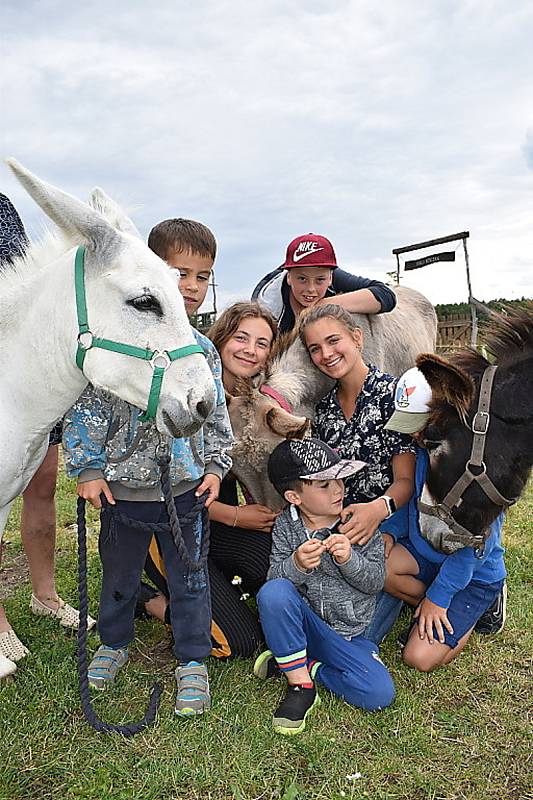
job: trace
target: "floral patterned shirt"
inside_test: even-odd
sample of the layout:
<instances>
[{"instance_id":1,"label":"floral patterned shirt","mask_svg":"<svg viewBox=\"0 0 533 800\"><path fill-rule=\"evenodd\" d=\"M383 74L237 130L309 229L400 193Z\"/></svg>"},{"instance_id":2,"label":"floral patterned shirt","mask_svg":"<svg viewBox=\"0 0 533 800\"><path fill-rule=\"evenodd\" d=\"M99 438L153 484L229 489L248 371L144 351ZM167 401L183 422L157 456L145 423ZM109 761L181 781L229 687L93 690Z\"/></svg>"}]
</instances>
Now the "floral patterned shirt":
<instances>
[{"instance_id":1,"label":"floral patterned shirt","mask_svg":"<svg viewBox=\"0 0 533 800\"><path fill-rule=\"evenodd\" d=\"M394 397L397 378L382 372L372 364L356 402L355 411L350 420L346 419L337 399L337 385L317 405L311 434L325 442L345 458L363 460L369 465L345 481L345 503L367 502L382 495L393 482L392 457L397 454L415 452L415 446L411 436L383 429L394 410Z\"/></svg>"}]
</instances>

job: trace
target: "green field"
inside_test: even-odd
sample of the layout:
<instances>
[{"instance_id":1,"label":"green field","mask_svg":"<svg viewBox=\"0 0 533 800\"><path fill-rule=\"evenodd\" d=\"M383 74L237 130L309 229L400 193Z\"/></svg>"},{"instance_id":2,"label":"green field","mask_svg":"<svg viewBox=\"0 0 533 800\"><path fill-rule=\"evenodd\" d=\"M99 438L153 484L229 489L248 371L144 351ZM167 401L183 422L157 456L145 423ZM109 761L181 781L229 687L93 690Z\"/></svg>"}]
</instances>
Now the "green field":
<instances>
[{"instance_id":1,"label":"green field","mask_svg":"<svg viewBox=\"0 0 533 800\"><path fill-rule=\"evenodd\" d=\"M467 651L447 669L430 675L416 674L401 663L394 636L383 646L383 657L397 685L397 698L392 707L372 716L350 707L321 690L322 705L309 720L307 732L287 740L272 733L269 719L283 687L278 680L260 684L251 674L251 662L210 663L213 709L205 718L178 720L174 715L173 660L164 628L150 622L139 622L130 664L112 692L96 696L96 711L108 721L131 722L142 716L153 679L161 679L164 691L156 724L132 740L94 733L85 723L80 712L75 661L76 637L61 630L53 621L33 616L28 610L29 588L18 537L18 506L12 514L5 536L4 572L0 580L10 621L31 651L12 680L0 683L1 735L0 770L0 800L57 800L114 798L118 800L257 798L357 798L417 800L525 800L533 797L527 711L531 693L532 599L529 591L532 571L531 536L533 489L509 513L505 531L509 577L509 614L505 631L494 638L473 636ZM57 581L62 596L76 605L76 575L75 500L72 486L62 477L58 497L59 539ZM90 611L96 616L100 566L96 552L96 520L92 516L90 542ZM97 635L89 636L91 650L97 646Z\"/></svg>"}]
</instances>

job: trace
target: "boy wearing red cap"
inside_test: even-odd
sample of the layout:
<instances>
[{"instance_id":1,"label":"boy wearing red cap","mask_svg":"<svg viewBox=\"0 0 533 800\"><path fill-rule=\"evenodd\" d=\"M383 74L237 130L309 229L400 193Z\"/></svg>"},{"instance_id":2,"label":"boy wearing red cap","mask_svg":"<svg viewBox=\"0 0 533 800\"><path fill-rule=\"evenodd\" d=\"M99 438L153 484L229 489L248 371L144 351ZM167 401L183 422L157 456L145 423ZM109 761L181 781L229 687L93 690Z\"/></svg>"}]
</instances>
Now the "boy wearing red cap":
<instances>
[{"instance_id":1,"label":"boy wearing red cap","mask_svg":"<svg viewBox=\"0 0 533 800\"><path fill-rule=\"evenodd\" d=\"M397 302L394 291L381 282L357 276L338 268L332 243L325 237L310 233L295 238L288 246L284 264L264 277L254 289L252 296L270 309L278 321L280 333L292 330L301 311L313 306L325 298L327 302L342 305L347 311L369 314L391 311Z\"/></svg>"}]
</instances>

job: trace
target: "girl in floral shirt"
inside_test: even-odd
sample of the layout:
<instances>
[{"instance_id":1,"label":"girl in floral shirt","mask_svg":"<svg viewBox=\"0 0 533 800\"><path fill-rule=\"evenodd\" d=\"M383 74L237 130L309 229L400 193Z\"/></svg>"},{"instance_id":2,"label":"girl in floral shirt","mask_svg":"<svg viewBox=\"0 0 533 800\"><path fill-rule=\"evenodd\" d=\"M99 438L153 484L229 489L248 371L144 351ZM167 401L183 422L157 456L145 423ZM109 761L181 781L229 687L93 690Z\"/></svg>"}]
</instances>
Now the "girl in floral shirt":
<instances>
[{"instance_id":1,"label":"girl in floral shirt","mask_svg":"<svg viewBox=\"0 0 533 800\"><path fill-rule=\"evenodd\" d=\"M394 411L394 397L397 379L364 362L361 353L363 341L361 331L354 323L351 315L339 306L327 305L314 308L302 318L299 330L300 336L317 368L337 383L317 405L312 435L326 442L344 458L367 461L367 467L346 481L346 506L342 513L343 524L339 529L354 544L362 545L369 541L382 522L409 500L414 490L414 474L415 458L413 445L408 436L387 430L383 427Z\"/></svg>"}]
</instances>

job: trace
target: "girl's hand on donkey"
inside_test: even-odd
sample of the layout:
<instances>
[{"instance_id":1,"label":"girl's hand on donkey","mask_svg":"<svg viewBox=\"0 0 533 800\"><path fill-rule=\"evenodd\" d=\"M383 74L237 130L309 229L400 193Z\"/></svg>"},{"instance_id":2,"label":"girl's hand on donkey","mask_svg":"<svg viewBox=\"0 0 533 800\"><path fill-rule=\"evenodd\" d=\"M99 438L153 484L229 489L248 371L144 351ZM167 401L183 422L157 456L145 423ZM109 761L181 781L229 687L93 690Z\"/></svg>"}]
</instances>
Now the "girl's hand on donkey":
<instances>
[{"instance_id":1,"label":"girl's hand on donkey","mask_svg":"<svg viewBox=\"0 0 533 800\"><path fill-rule=\"evenodd\" d=\"M294 559L297 567L303 570L310 570L319 566L322 554L326 548L324 542L314 539L310 539L299 546L294 553Z\"/></svg>"},{"instance_id":2,"label":"girl's hand on donkey","mask_svg":"<svg viewBox=\"0 0 533 800\"><path fill-rule=\"evenodd\" d=\"M351 544L362 545L366 544L372 537L379 525L385 518L387 514L385 503L379 498L376 500L366 503L352 504L343 509L341 514L342 524L338 527L339 532L347 536Z\"/></svg>"},{"instance_id":3,"label":"girl's hand on donkey","mask_svg":"<svg viewBox=\"0 0 533 800\"><path fill-rule=\"evenodd\" d=\"M78 484L77 489L77 494L81 497L88 501L97 509L101 509L102 505L100 495L104 494L108 502L113 505L116 503L107 483L104 479L96 479Z\"/></svg>"},{"instance_id":4,"label":"girl's hand on donkey","mask_svg":"<svg viewBox=\"0 0 533 800\"><path fill-rule=\"evenodd\" d=\"M434 640L433 625L437 631L438 641L443 644L445 643L445 635L443 627L453 636L453 628L447 617L447 610L431 601L428 597L425 597L419 605L415 613L415 619L417 619L418 629L419 635L422 640L427 636L429 644L433 644Z\"/></svg>"},{"instance_id":5,"label":"girl's hand on donkey","mask_svg":"<svg viewBox=\"0 0 533 800\"><path fill-rule=\"evenodd\" d=\"M270 533L277 515L268 507L258 504L248 504L243 506L239 506L237 511L236 526L243 529L261 531L261 532Z\"/></svg>"}]
</instances>

